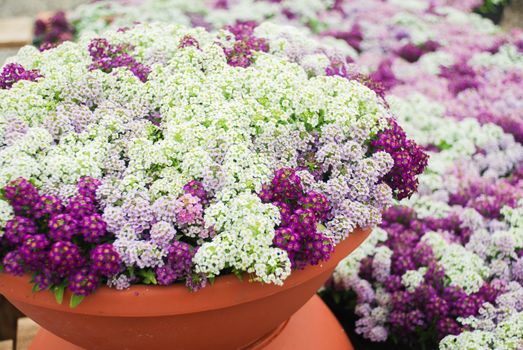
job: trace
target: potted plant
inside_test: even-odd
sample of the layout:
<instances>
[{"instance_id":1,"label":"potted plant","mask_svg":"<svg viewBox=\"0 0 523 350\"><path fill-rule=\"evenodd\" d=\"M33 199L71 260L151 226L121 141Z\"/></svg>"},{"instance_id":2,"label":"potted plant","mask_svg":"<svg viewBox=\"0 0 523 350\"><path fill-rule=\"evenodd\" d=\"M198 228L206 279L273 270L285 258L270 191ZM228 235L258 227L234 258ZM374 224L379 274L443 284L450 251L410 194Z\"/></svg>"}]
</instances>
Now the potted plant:
<instances>
[{"instance_id":1,"label":"potted plant","mask_svg":"<svg viewBox=\"0 0 523 350\"><path fill-rule=\"evenodd\" d=\"M88 37L40 52L32 46L23 48L13 62L5 66L0 77L0 106L2 145L0 149L0 236L0 291L17 307L49 331L74 344L89 349L128 349L176 347L182 349L243 348L272 332L302 306L326 280L338 261L358 246L381 219L381 211L395 198L407 197L417 186L417 176L426 165L426 154L399 128L376 93L351 77L325 76L332 59L319 52L311 55L303 67L281 53L281 43L256 36L254 23L239 23L215 34L179 26L145 24L106 33L103 37Z\"/></svg>"}]
</instances>

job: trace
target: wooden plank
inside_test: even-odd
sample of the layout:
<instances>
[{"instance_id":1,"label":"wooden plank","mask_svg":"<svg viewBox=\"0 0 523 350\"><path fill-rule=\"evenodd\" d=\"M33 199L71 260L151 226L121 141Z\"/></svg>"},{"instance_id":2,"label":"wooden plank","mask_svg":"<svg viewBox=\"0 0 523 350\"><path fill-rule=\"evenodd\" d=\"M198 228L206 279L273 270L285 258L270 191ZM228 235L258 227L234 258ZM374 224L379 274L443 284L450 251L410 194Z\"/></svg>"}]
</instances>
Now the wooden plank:
<instances>
[{"instance_id":1,"label":"wooden plank","mask_svg":"<svg viewBox=\"0 0 523 350\"><path fill-rule=\"evenodd\" d=\"M16 331L17 319L24 316L20 312L9 303L4 297L0 295L0 320L2 320L0 323L0 340L7 340L12 339L13 341L16 337Z\"/></svg>"},{"instance_id":2,"label":"wooden plank","mask_svg":"<svg viewBox=\"0 0 523 350\"><path fill-rule=\"evenodd\" d=\"M18 350L25 350L29 349L32 341L36 334L39 329L39 326L35 322L28 318L20 318L18 321L17 349Z\"/></svg>"},{"instance_id":3,"label":"wooden plank","mask_svg":"<svg viewBox=\"0 0 523 350\"><path fill-rule=\"evenodd\" d=\"M13 345L13 341L12 340L8 340L6 341L0 341L0 350L12 350Z\"/></svg>"},{"instance_id":4,"label":"wooden plank","mask_svg":"<svg viewBox=\"0 0 523 350\"><path fill-rule=\"evenodd\" d=\"M0 47L6 48L11 47L18 47L32 43L33 27L33 19L30 17L16 17L14 18L4 18L0 19Z\"/></svg>"}]
</instances>

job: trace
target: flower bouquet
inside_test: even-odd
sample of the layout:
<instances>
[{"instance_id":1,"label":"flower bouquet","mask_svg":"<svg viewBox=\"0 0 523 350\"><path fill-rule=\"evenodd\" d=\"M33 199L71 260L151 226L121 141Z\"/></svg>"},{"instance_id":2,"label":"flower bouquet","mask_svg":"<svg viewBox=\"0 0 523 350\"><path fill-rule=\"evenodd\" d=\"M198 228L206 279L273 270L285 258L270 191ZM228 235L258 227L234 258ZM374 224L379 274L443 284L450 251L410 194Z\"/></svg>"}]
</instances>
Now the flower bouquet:
<instances>
[{"instance_id":1,"label":"flower bouquet","mask_svg":"<svg viewBox=\"0 0 523 350\"><path fill-rule=\"evenodd\" d=\"M380 223L382 210L395 198L408 198L417 187L417 177L427 164L427 156L401 129L376 93L359 82L362 76L328 76L330 59L325 54L313 53L302 66L281 47L262 35L267 31L248 22L229 26L215 34L173 25L144 25L107 32L103 37L88 37L40 52L35 47L26 47L1 71L0 110L1 121L0 182L2 188L0 204L0 291L39 323L70 341L88 348L141 347L167 341L172 329L185 329L174 336L180 345L203 349L211 342L221 348L243 347L276 327L300 307L326 279L338 260L359 245L369 232L361 230ZM241 336L231 334L250 317L244 303L262 310L284 303L280 310L260 320ZM59 304L66 297L74 311L52 302L46 289L52 291ZM195 339L202 328L210 335L228 330L225 336ZM106 332L115 332L119 336L100 344L97 339ZM233 276L283 287L235 281ZM35 293L26 292L30 279ZM101 285L123 290L119 293Z\"/></svg>"}]
</instances>

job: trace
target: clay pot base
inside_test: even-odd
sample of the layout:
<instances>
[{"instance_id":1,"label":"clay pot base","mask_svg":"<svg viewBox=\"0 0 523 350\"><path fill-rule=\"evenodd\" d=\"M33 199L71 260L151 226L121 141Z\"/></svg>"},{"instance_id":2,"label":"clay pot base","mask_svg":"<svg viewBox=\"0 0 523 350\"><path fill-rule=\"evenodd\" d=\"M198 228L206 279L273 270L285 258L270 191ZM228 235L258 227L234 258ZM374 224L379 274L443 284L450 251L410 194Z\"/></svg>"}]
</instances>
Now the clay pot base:
<instances>
[{"instance_id":1,"label":"clay pot base","mask_svg":"<svg viewBox=\"0 0 523 350\"><path fill-rule=\"evenodd\" d=\"M254 344L242 350L284 350L289 349L312 350L322 349L337 350L354 350L343 329L331 312L319 297L315 295L299 310L287 321L271 333L265 336ZM36 336L29 350L83 350L83 349L60 338L49 332L42 328Z\"/></svg>"}]
</instances>

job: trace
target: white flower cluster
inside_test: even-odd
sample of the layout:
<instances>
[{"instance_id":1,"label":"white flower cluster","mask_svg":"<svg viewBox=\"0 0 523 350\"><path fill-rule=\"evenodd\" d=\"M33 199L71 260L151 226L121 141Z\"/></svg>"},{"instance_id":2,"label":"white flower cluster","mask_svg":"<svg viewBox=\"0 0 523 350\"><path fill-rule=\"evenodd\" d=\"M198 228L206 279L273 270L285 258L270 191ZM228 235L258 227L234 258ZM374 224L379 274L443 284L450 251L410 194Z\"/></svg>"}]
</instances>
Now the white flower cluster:
<instances>
[{"instance_id":1,"label":"white flower cluster","mask_svg":"<svg viewBox=\"0 0 523 350\"><path fill-rule=\"evenodd\" d=\"M277 25L272 22L265 22L256 28L255 33L257 37L265 38L271 42L270 52L276 55L287 57L293 61L300 64L314 75L318 75L318 71L323 75L326 67L331 63L329 57L334 57L343 61L348 57L355 59L358 55L356 51L344 42L340 40L332 38L323 38L320 40L316 37L305 27L297 27L289 25Z\"/></svg>"},{"instance_id":2,"label":"white flower cluster","mask_svg":"<svg viewBox=\"0 0 523 350\"><path fill-rule=\"evenodd\" d=\"M469 251L461 245L447 242L441 235L435 232L428 232L422 237L421 241L429 245L432 249L438 262L443 268L450 285L462 287L467 294L477 292L483 284L485 279L488 275L488 268L479 256Z\"/></svg>"},{"instance_id":3,"label":"white flower cluster","mask_svg":"<svg viewBox=\"0 0 523 350\"><path fill-rule=\"evenodd\" d=\"M423 267L416 270L409 270L404 273L401 279L402 284L406 289L406 290L410 292L414 292L419 285L425 280L424 276L427 271L427 267Z\"/></svg>"},{"instance_id":4,"label":"white flower cluster","mask_svg":"<svg viewBox=\"0 0 523 350\"><path fill-rule=\"evenodd\" d=\"M225 269L232 269L237 272L244 271L254 274L256 278L264 282L280 284L290 273L291 264L286 252L278 248L271 247L275 231L274 227L279 223L280 217L278 208L270 204L263 204L255 194L247 193L242 193L227 202L218 202L210 206L206 211L205 217L207 225L212 226L221 233L211 242L207 242L202 245L196 254L194 260L198 272L202 272L209 276L215 276Z\"/></svg>"},{"instance_id":5,"label":"white flower cluster","mask_svg":"<svg viewBox=\"0 0 523 350\"><path fill-rule=\"evenodd\" d=\"M523 334L523 312L512 312L508 318L498 324L493 331L476 330L470 331L465 331L456 336L450 335L444 338L439 345L439 350L453 350L460 349L481 350L485 349L508 350L518 350L523 348L523 339L521 335Z\"/></svg>"},{"instance_id":6,"label":"white flower cluster","mask_svg":"<svg viewBox=\"0 0 523 350\"><path fill-rule=\"evenodd\" d=\"M13 218L14 214L12 207L5 201L4 200L0 200L0 237L2 237L4 233L4 228L6 224L9 220Z\"/></svg>"},{"instance_id":7,"label":"white flower cluster","mask_svg":"<svg viewBox=\"0 0 523 350\"><path fill-rule=\"evenodd\" d=\"M475 67L482 68L487 68L496 67L496 69L508 70L513 69L523 69L523 58L520 52L517 47L513 45L508 44L500 47L498 52L494 54L478 53L473 56L470 60L469 63Z\"/></svg>"},{"instance_id":8,"label":"white flower cluster","mask_svg":"<svg viewBox=\"0 0 523 350\"><path fill-rule=\"evenodd\" d=\"M361 245L348 256L339 263L333 274L333 279L336 284L340 284L342 285L353 278L357 278L361 261L364 257L371 256L375 254L379 255L383 255L383 258L378 260L384 260L388 261L389 267L390 270L390 259L392 254L391 250L385 247L377 247L378 243L386 241L387 237L388 237L387 232L380 228L376 228Z\"/></svg>"}]
</instances>

